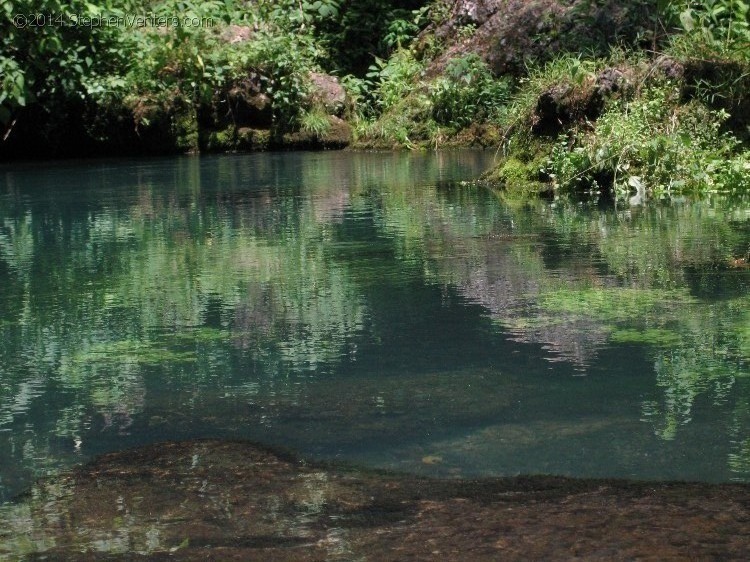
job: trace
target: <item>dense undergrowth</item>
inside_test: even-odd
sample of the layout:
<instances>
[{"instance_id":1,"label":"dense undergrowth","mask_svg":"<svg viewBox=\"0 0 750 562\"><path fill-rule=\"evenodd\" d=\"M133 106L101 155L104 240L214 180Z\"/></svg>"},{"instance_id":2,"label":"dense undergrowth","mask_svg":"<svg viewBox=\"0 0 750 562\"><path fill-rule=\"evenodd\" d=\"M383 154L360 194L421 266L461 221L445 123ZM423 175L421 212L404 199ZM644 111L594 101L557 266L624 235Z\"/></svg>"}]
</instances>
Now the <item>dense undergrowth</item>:
<instances>
[{"instance_id":1,"label":"dense undergrowth","mask_svg":"<svg viewBox=\"0 0 750 562\"><path fill-rule=\"evenodd\" d=\"M230 0L195 3L179 0L109 0L93 5L82 0L1 2L3 34L0 40L2 155L9 157L136 152L177 152L311 146L428 147L477 145L497 147L500 162L490 177L509 189L526 193L548 191L614 195L639 199L686 193L735 192L750 188L747 142L750 138L750 8L741 0L667 0L634 2L623 8L606 0L536 1L519 4L517 37L505 30L510 45L489 45L498 31L484 21L461 14L469 1L259 0ZM534 46L543 40L560 51L555 58L524 43L529 31ZM120 18L115 25L80 25L83 17L95 19ZM514 8L511 2L486 2L500 12ZM524 65L497 57L512 50ZM146 15L146 21L127 21L137 14Z\"/></svg>"},{"instance_id":2,"label":"dense undergrowth","mask_svg":"<svg viewBox=\"0 0 750 562\"><path fill-rule=\"evenodd\" d=\"M351 78L368 60L386 56L417 29L411 8L419 8L420 2L315 0L235 0L196 2L177 0L107 0L94 4L81 0L0 2L2 34L0 41L0 121L4 152L13 156L34 156L27 151L50 154L118 149L147 152L237 148L242 134L254 136L244 148L265 148L289 132L302 132L316 138L332 129L330 115L342 117L348 105L334 78L316 87L315 74L348 76L355 90L365 83ZM348 46L351 34L361 27L359 34Z\"/></svg>"},{"instance_id":3,"label":"dense undergrowth","mask_svg":"<svg viewBox=\"0 0 750 562\"><path fill-rule=\"evenodd\" d=\"M701 2L663 2L655 20L660 33L652 33L649 46L613 44L607 52L567 52L550 61L532 61L525 73L491 79L491 85L476 78L483 63L471 54L449 61L442 77L427 83L365 129L365 139L425 146L468 142L499 147L500 163L487 177L509 190L525 194L547 192L628 198L633 202L682 194L741 193L750 189L750 155L746 146L750 133L750 35L748 6L742 2L705 0ZM440 110L457 106L465 99L474 100L463 113ZM402 69L407 56L401 54L390 62ZM473 65L473 69L455 74L455 69Z\"/></svg>"}]
</instances>

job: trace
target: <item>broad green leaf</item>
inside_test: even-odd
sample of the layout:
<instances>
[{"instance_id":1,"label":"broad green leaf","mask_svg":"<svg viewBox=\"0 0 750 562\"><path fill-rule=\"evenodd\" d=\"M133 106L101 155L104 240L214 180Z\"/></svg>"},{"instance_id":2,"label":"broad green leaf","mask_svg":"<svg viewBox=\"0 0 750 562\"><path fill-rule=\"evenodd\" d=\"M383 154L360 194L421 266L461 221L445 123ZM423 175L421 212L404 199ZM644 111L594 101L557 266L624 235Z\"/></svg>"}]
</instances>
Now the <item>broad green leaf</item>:
<instances>
[{"instance_id":1,"label":"broad green leaf","mask_svg":"<svg viewBox=\"0 0 750 562\"><path fill-rule=\"evenodd\" d=\"M682 25L685 30L689 32L695 28L695 24L694 19L692 15L692 12L689 8L680 13L679 18Z\"/></svg>"}]
</instances>

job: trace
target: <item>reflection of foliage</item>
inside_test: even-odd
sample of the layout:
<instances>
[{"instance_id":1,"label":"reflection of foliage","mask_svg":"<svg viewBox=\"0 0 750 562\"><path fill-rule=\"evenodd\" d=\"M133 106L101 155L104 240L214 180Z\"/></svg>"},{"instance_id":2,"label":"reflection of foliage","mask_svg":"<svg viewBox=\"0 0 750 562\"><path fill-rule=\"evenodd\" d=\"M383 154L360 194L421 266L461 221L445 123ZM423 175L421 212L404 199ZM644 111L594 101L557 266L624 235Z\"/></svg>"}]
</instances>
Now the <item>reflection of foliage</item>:
<instances>
[{"instance_id":1,"label":"reflection of foliage","mask_svg":"<svg viewBox=\"0 0 750 562\"><path fill-rule=\"evenodd\" d=\"M672 291L641 289L634 289L622 287L610 287L606 288L564 289L552 291L543 295L540 301L540 306L544 309L572 315L592 316L598 319L610 321L625 320L631 320L650 313L657 317L659 313L666 313L678 306L688 304L692 301L685 293Z\"/></svg>"},{"instance_id":2,"label":"reflection of foliage","mask_svg":"<svg viewBox=\"0 0 750 562\"><path fill-rule=\"evenodd\" d=\"M125 433L144 408L147 388L152 385L215 385L217 376L225 380L243 371L229 366L235 361L259 361L267 367L259 379L268 386L285 385L299 372L335 364L349 353L352 340L359 333L365 317L362 300L346 269L335 263L326 249L332 242L327 225L342 212L338 199L317 198L316 190L329 191L331 174L313 180L308 197L276 196L271 190L287 190L278 184L237 204L204 205L199 170L187 161L175 169L176 188L162 188L163 180L141 175L138 186L126 185L135 197L115 206L68 208L64 191L50 192L51 205L45 198L28 201L0 196L0 276L10 299L0 299L0 425L16 426L55 388L60 390L47 417L27 422L33 431L20 432L14 445L17 457L14 462L39 474L39 457L60 458L58 447L72 448L93 423ZM245 380L227 384L241 388ZM275 179L275 169L266 176Z\"/></svg>"},{"instance_id":3,"label":"reflection of foliage","mask_svg":"<svg viewBox=\"0 0 750 562\"><path fill-rule=\"evenodd\" d=\"M727 360L727 349L708 349L685 345L657 356L655 363L655 370L657 377L657 384L664 389L664 403L661 409L656 401L647 401L644 405L644 414L655 423L657 435L664 439L673 439L680 425L684 425L691 420L693 405L699 395L711 391L715 402L720 404L726 402L737 378L743 374L737 364Z\"/></svg>"},{"instance_id":4,"label":"reflection of foliage","mask_svg":"<svg viewBox=\"0 0 750 562\"><path fill-rule=\"evenodd\" d=\"M730 435L731 451L729 454L729 466L733 473L740 479L746 480L750 475L750 404L746 401L739 401L733 412L733 418L730 424Z\"/></svg>"},{"instance_id":5,"label":"reflection of foliage","mask_svg":"<svg viewBox=\"0 0 750 562\"><path fill-rule=\"evenodd\" d=\"M648 328L643 330L631 329L625 329L617 330L611 334L610 341L621 343L628 343L661 346L669 346L679 344L681 340L680 336L676 333L670 330L657 328Z\"/></svg>"},{"instance_id":6,"label":"reflection of foliage","mask_svg":"<svg viewBox=\"0 0 750 562\"><path fill-rule=\"evenodd\" d=\"M70 365L77 365L87 364L91 365L129 363L149 365L157 365L163 363L177 363L194 361L195 357L193 353L176 351L156 346L148 342L129 341L125 340L94 345L84 352L79 353L70 357Z\"/></svg>"},{"instance_id":7,"label":"reflection of foliage","mask_svg":"<svg viewBox=\"0 0 750 562\"><path fill-rule=\"evenodd\" d=\"M442 283L459 287L464 295L484 305L515 341L542 342L550 354L585 366L600 347L618 345L646 346L645 354L653 359L658 393L645 399L642 412L661 438L674 439L680 427L691 420L695 401L702 397L722 406L741 401L736 381L747 374L750 355L750 318L746 312L750 270L731 267L733 257L744 257L750 244L743 206L719 201L632 208L618 212L581 208L560 200L553 205L537 202L519 206L479 204L478 197L463 198L460 187L428 196L390 191L380 197L385 223L405 246L401 259L424 260L426 273ZM706 279L696 277L694 271L705 272Z\"/></svg>"},{"instance_id":8,"label":"reflection of foliage","mask_svg":"<svg viewBox=\"0 0 750 562\"><path fill-rule=\"evenodd\" d=\"M310 156L314 165L294 167L294 156L257 158L251 177L243 160L217 159L217 170L192 160L181 162L169 176L176 188L140 169L125 202L106 190L95 198L119 203L68 208L63 222L58 208L70 202L58 193L29 201L0 196L0 273L7 282L0 304L0 425L24 423L23 416L55 387L62 390L57 408L36 437L20 432L13 444L25 464L53 445L42 434L75 440L93 418L123 432L143 410L150 384L200 389L217 384L246 399L277 393L290 402L304 402L304 381L354 357L374 311L367 300L371 286L412 281L410 274L481 305L510 340L537 344L549 360L566 361L583 371L602 349L627 345L640 350L654 363L654 385L643 398L642 413L661 438L673 439L690 420L700 399L727 407L742 403L747 391L738 381L747 374L750 346L747 287L749 270L728 265L750 247L745 211L706 203L605 211L562 203L498 204L492 194L439 177L442 169L462 169L450 156L398 155ZM711 301L691 271L703 271L708 280L733 279L733 291ZM734 466L742 465L745 420L732 433ZM279 166L295 168L287 185ZM432 184L415 186L414 178L427 176Z\"/></svg>"}]
</instances>

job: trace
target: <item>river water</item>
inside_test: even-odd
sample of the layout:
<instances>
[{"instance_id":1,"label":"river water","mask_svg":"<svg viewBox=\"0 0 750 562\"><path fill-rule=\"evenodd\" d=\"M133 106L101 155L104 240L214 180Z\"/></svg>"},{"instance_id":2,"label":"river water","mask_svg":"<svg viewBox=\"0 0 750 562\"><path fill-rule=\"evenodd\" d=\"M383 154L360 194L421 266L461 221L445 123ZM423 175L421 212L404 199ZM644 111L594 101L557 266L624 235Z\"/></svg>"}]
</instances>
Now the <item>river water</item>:
<instances>
[{"instance_id":1,"label":"river water","mask_svg":"<svg viewBox=\"0 0 750 562\"><path fill-rule=\"evenodd\" d=\"M159 441L203 437L248 439L315 458L445 477L533 474L717 481L750 480L750 202L713 200L630 207L552 201L522 202L465 182L491 166L494 152L298 153L6 165L0 168L0 501L7 501L38 478L106 452Z\"/></svg>"}]
</instances>

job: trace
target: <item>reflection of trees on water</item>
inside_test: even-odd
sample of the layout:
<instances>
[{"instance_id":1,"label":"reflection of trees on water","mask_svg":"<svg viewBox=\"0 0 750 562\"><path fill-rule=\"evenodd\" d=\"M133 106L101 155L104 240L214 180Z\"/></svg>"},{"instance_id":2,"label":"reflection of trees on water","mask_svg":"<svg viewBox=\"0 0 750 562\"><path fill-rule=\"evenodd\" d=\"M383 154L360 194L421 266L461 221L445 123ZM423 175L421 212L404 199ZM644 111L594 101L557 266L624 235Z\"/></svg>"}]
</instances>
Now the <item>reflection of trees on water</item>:
<instances>
[{"instance_id":1,"label":"reflection of trees on water","mask_svg":"<svg viewBox=\"0 0 750 562\"><path fill-rule=\"evenodd\" d=\"M0 306L0 421L3 427L23 427L27 430L4 434L7 445L21 461L36 466L40 457L55 458L54 447L72 447L94 422L100 430L126 431L143 409L149 376L207 384L232 354L266 355L275 359L277 371L308 369L337 361L361 328L366 308L343 269L324 255L326 222L340 217L340 189L330 197L278 197L279 191L292 189L276 181L278 169L256 171L262 185L241 194L242 185L208 186L209 196L201 192L202 170L187 160L179 171L168 171L165 177L145 166L134 180L101 192L94 178L82 178L87 197L72 202L62 190L39 196L0 198L0 206L17 207L14 214L6 213L0 231L0 273L4 278ZM204 173L219 182L228 175L243 183L243 172L221 166ZM30 416L48 401L50 414L33 420ZM97 201L114 197L112 206L99 208ZM119 198L116 189L132 190L132 197Z\"/></svg>"},{"instance_id":2,"label":"reflection of trees on water","mask_svg":"<svg viewBox=\"0 0 750 562\"><path fill-rule=\"evenodd\" d=\"M327 370L354 353L367 316L367 305L345 265L329 250L333 242L332 226L342 222L353 192L388 181L412 185L414 177L438 177L454 161L453 173L471 174L460 169L466 156L443 162L429 155L309 155L263 155L256 157L182 160L110 169L106 163L66 175L64 170L22 169L5 173L6 183L17 187L0 195L0 274L4 279L0 315L0 420L4 428L25 427L24 431L5 432L3 449L16 451L6 461L38 468L39 458L53 459L80 446L81 434L91 430L128 432L135 417L144 412L150 381L162 379L167 386L221 384L253 394L263 385L267 392L302 392L302 386L290 383L296 373ZM259 378L255 368L236 368L254 363L264 366ZM236 380L247 370L253 380ZM44 406L48 411L45 416L32 417ZM466 168L476 172L476 161Z\"/></svg>"},{"instance_id":3,"label":"reflection of trees on water","mask_svg":"<svg viewBox=\"0 0 750 562\"><path fill-rule=\"evenodd\" d=\"M750 376L750 314L750 270L736 267L737 258L750 243L750 230L746 206L701 203L629 209L623 212L587 211L573 205L539 203L496 205L465 196L460 188L407 197L384 192L385 225L399 224L396 218L409 208L407 227L390 229L412 240L403 244L414 254L419 252L429 277L458 288L463 295L484 306L512 340L540 344L552 361L565 360L585 371L606 346L626 344L646 346L653 361L657 393L643 401L643 416L661 439L673 439L681 426L691 422L696 399L706 400L724 407L741 408L748 395L738 382ZM747 476L750 472L750 435L740 436L739 424L734 423L730 469Z\"/></svg>"},{"instance_id":4,"label":"reflection of trees on water","mask_svg":"<svg viewBox=\"0 0 750 562\"><path fill-rule=\"evenodd\" d=\"M323 372L356 355L359 339L377 336L368 332L377 303L368 302L363 282L377 283L381 275L401 274L405 265L424 282L452 288L482 306L508 339L540 346L549 361L566 361L584 373L609 345L647 346L653 360L656 392L644 399L643 415L661 438L670 439L691 419L696 399L733 405L731 470L750 473L749 418L741 409L749 355L748 270L732 268L730 259L749 244L750 232L743 211L699 204L620 211L592 211L565 204L497 202L491 192L450 182L448 168L459 177L478 164L447 156L396 155L323 155L183 160L179 165L134 167L116 181L103 169L53 191L27 194L18 190L0 195L0 274L4 282L0 304L0 423L5 427L27 423L32 430L13 436L16 457L31 465L41 456L52 458L60 447L71 449L88 427L125 432L146 407L151 379L164 379L167 385L223 385L238 393L290 393L303 402L305 387L294 375ZM348 258L375 251L345 238L364 215L374 224L377 239L397 261L391 274L368 263L368 270ZM27 414L56 392L53 409L34 426ZM241 378L235 367L260 363L264 372ZM429 178L435 187L415 186L414 177Z\"/></svg>"}]
</instances>

